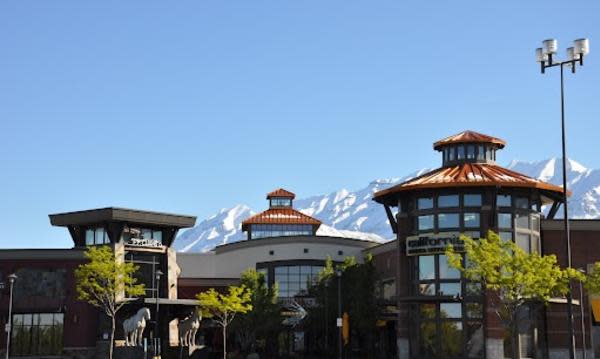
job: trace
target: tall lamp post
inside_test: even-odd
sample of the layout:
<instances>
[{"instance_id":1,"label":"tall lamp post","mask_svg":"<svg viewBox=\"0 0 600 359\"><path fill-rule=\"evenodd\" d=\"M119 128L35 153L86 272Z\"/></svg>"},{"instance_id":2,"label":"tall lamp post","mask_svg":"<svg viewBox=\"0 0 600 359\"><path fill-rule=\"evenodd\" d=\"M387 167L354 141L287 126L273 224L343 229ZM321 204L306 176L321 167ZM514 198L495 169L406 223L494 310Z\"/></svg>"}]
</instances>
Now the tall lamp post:
<instances>
[{"instance_id":1,"label":"tall lamp post","mask_svg":"<svg viewBox=\"0 0 600 359\"><path fill-rule=\"evenodd\" d=\"M329 287L329 278L325 283L325 289L326 287L325 294L325 345L325 352L328 353L329 351L329 341L328 337L329 333L328 329L329 311L328 307Z\"/></svg>"},{"instance_id":2,"label":"tall lamp post","mask_svg":"<svg viewBox=\"0 0 600 359\"><path fill-rule=\"evenodd\" d=\"M586 333L584 315L584 306L583 285L581 279L579 282L579 293L580 311L582 340L582 359L586 359L587 358L586 353L586 349L587 345L586 340ZM585 270L586 269L580 268L579 271L585 275L587 274Z\"/></svg>"},{"instance_id":3,"label":"tall lamp post","mask_svg":"<svg viewBox=\"0 0 600 359\"><path fill-rule=\"evenodd\" d=\"M338 359L342 359L342 304L341 287L341 283L342 271L339 267L336 271L336 274L338 282L338 316L337 320L338 334Z\"/></svg>"},{"instance_id":4,"label":"tall lamp post","mask_svg":"<svg viewBox=\"0 0 600 359\"><path fill-rule=\"evenodd\" d=\"M557 51L558 47L558 42L554 39L543 40L543 48L536 48L536 58L541 67L541 73L544 74L546 69L552 67L560 67L561 113L562 145L562 164L563 186L564 237L566 241L567 257L567 263L568 267L572 267L572 261L570 231L568 216L567 189L567 166L565 117L564 94L564 70L565 66L570 67L572 72L575 73L577 64L583 66L583 59L589 52L589 39L581 39L575 40L573 46L567 49L567 60L559 61L553 58ZM572 289L570 286L567 295L567 303L568 329L570 337L569 344L569 359L575 359L575 343L572 295Z\"/></svg>"},{"instance_id":5,"label":"tall lamp post","mask_svg":"<svg viewBox=\"0 0 600 359\"><path fill-rule=\"evenodd\" d=\"M10 345L12 326L12 314L13 294L13 290L14 284L17 278L18 278L16 274L12 273L7 277L9 281L9 306L7 322L7 332L6 349L6 353L5 357L8 359L10 351Z\"/></svg>"},{"instance_id":6,"label":"tall lamp post","mask_svg":"<svg viewBox=\"0 0 600 359\"><path fill-rule=\"evenodd\" d=\"M159 268L155 273L156 283L156 302L155 325L155 356L158 357L160 356L159 351L160 353L160 348L159 325L159 310L160 288L160 280L163 273Z\"/></svg>"}]
</instances>

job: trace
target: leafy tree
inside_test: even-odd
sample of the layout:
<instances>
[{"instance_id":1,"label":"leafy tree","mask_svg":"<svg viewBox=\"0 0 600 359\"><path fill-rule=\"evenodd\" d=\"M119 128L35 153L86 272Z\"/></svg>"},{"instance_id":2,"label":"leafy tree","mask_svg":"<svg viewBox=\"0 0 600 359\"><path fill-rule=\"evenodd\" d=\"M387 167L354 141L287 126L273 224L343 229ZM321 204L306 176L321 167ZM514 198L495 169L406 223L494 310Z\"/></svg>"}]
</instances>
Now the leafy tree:
<instances>
[{"instance_id":1,"label":"leafy tree","mask_svg":"<svg viewBox=\"0 0 600 359\"><path fill-rule=\"evenodd\" d=\"M111 320L111 329L109 351L109 358L112 359L113 353L114 338L116 314L127 302L123 297L133 297L140 296L145 294L145 286L142 284L138 284L133 275L139 268L132 263L120 262L116 260L113 250L108 246L101 246L97 247L91 247L86 251L85 255L89 262L80 265L75 271L76 285L76 290L78 294L78 299L86 302L101 309Z\"/></svg>"},{"instance_id":2,"label":"leafy tree","mask_svg":"<svg viewBox=\"0 0 600 359\"><path fill-rule=\"evenodd\" d=\"M327 321L328 325L327 341L330 347L334 347L337 342L337 328L334 321L337 316L338 296L338 281L336 275L336 267L342 270L341 284L343 305L343 311L349 314L352 341L359 341L356 346L363 350L363 357L368 358L375 356L375 337L377 317L381 309L377 294L378 273L374 265L372 255L366 255L363 263L358 263L355 257L346 257L343 263L336 266L331 259L327 258L324 269L319 275L317 284L310 290L310 294L316 298L317 306L309 309L309 324L314 332L320 337L325 338L324 322Z\"/></svg>"},{"instance_id":3,"label":"leafy tree","mask_svg":"<svg viewBox=\"0 0 600 359\"><path fill-rule=\"evenodd\" d=\"M282 320L281 315L281 308L278 302L278 291L277 286L268 287L265 275L251 268L243 272L241 276L241 284L251 291L250 302L252 306L252 310L244 314L238 316L236 320L232 323L232 329L239 334L241 342L242 351L246 352L250 350L251 345L259 341L265 344L272 339L277 337L272 333L277 333L281 325ZM271 347L275 347L274 343Z\"/></svg>"},{"instance_id":4,"label":"leafy tree","mask_svg":"<svg viewBox=\"0 0 600 359\"><path fill-rule=\"evenodd\" d=\"M596 295L600 294L600 262L596 262L593 267L591 271L589 272L586 280L585 285L586 290L592 294Z\"/></svg>"},{"instance_id":5,"label":"leafy tree","mask_svg":"<svg viewBox=\"0 0 600 359\"><path fill-rule=\"evenodd\" d=\"M223 359L226 359L227 351L227 327L233 320L238 313L246 313L252 310L251 298L252 292L242 284L241 286L230 286L227 294L220 294L213 288L205 292L199 293L196 297L199 303L200 309L205 317L212 318L222 327L223 343Z\"/></svg>"},{"instance_id":6,"label":"leafy tree","mask_svg":"<svg viewBox=\"0 0 600 359\"><path fill-rule=\"evenodd\" d=\"M516 338L518 333L518 314L521 308L527 304L534 302L546 304L552 297L565 295L569 290L570 279L584 280L583 274L571 268L560 269L555 255L542 256L536 252L527 253L512 241L504 241L496 233L489 231L486 238L475 240L466 236L461 236L464 246L464 251L466 256L465 265L463 265L463 255L457 253L451 245L446 252L450 265L460 270L466 279L481 283L486 289L494 291L496 312L509 332L512 338ZM512 355L515 359L519 357L517 345L512 345Z\"/></svg>"}]
</instances>

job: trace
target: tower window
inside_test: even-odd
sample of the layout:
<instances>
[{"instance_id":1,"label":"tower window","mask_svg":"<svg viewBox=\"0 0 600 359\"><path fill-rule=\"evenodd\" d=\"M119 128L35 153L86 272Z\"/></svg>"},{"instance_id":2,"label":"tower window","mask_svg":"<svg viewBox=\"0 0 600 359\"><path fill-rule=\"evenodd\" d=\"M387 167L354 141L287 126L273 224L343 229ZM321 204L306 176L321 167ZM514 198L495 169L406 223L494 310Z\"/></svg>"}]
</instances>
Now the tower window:
<instances>
[{"instance_id":1,"label":"tower window","mask_svg":"<svg viewBox=\"0 0 600 359\"><path fill-rule=\"evenodd\" d=\"M463 146L458 146L457 149L457 160L461 160L465 158L465 147Z\"/></svg>"},{"instance_id":2,"label":"tower window","mask_svg":"<svg viewBox=\"0 0 600 359\"><path fill-rule=\"evenodd\" d=\"M291 207L292 205L292 201L290 198L274 197L275 198L271 198L270 203L271 207Z\"/></svg>"},{"instance_id":3,"label":"tower window","mask_svg":"<svg viewBox=\"0 0 600 359\"><path fill-rule=\"evenodd\" d=\"M478 148L477 158L478 160L482 160L485 159L485 150L483 145L479 145Z\"/></svg>"},{"instance_id":4,"label":"tower window","mask_svg":"<svg viewBox=\"0 0 600 359\"><path fill-rule=\"evenodd\" d=\"M475 146L473 145L467 145L467 159L471 159L471 160L475 159Z\"/></svg>"}]
</instances>

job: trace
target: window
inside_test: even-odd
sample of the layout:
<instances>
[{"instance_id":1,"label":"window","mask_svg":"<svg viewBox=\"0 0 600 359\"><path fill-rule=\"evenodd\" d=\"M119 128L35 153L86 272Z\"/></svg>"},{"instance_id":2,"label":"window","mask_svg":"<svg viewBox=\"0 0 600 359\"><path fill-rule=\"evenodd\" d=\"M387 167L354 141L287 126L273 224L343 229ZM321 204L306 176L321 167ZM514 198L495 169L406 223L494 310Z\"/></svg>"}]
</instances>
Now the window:
<instances>
[{"instance_id":1,"label":"window","mask_svg":"<svg viewBox=\"0 0 600 359\"><path fill-rule=\"evenodd\" d=\"M480 207L482 204L482 196L479 194L465 194L463 198L465 207Z\"/></svg>"},{"instance_id":2,"label":"window","mask_svg":"<svg viewBox=\"0 0 600 359\"><path fill-rule=\"evenodd\" d=\"M528 253L532 252L531 251L530 235L526 234L517 233L516 238L516 244L526 252Z\"/></svg>"},{"instance_id":3,"label":"window","mask_svg":"<svg viewBox=\"0 0 600 359\"><path fill-rule=\"evenodd\" d=\"M529 199L525 197L517 197L515 200L515 207L521 209L529 209Z\"/></svg>"},{"instance_id":4,"label":"window","mask_svg":"<svg viewBox=\"0 0 600 359\"><path fill-rule=\"evenodd\" d=\"M271 207L291 207L292 205L292 200L289 198L288 198L275 197L270 200Z\"/></svg>"},{"instance_id":5,"label":"window","mask_svg":"<svg viewBox=\"0 0 600 359\"><path fill-rule=\"evenodd\" d=\"M20 313L12 315L11 356L17 357L24 356L44 356L61 355L63 347L63 331L64 313Z\"/></svg>"},{"instance_id":6,"label":"window","mask_svg":"<svg viewBox=\"0 0 600 359\"><path fill-rule=\"evenodd\" d=\"M438 229L458 228L459 226L459 214L457 213L440 213L438 216Z\"/></svg>"},{"instance_id":7,"label":"window","mask_svg":"<svg viewBox=\"0 0 600 359\"><path fill-rule=\"evenodd\" d=\"M485 152L484 147L483 145L479 145L478 148L477 159L480 160L484 160L485 158Z\"/></svg>"},{"instance_id":8,"label":"window","mask_svg":"<svg viewBox=\"0 0 600 359\"><path fill-rule=\"evenodd\" d=\"M462 318L462 304L460 303L441 303L440 305L440 309L441 317L444 318Z\"/></svg>"},{"instance_id":9,"label":"window","mask_svg":"<svg viewBox=\"0 0 600 359\"><path fill-rule=\"evenodd\" d=\"M497 195L497 207L511 207L511 196L509 195Z\"/></svg>"},{"instance_id":10,"label":"window","mask_svg":"<svg viewBox=\"0 0 600 359\"><path fill-rule=\"evenodd\" d=\"M516 227L520 229L529 229L529 215L527 214L516 213L515 216Z\"/></svg>"},{"instance_id":11,"label":"window","mask_svg":"<svg viewBox=\"0 0 600 359\"><path fill-rule=\"evenodd\" d=\"M512 228L512 214L510 213L498 213L498 227L501 228Z\"/></svg>"},{"instance_id":12,"label":"window","mask_svg":"<svg viewBox=\"0 0 600 359\"><path fill-rule=\"evenodd\" d=\"M107 233L105 232L104 228L99 227L97 228L88 228L85 232L85 236L86 246L97 245L109 244L110 240Z\"/></svg>"},{"instance_id":13,"label":"window","mask_svg":"<svg viewBox=\"0 0 600 359\"><path fill-rule=\"evenodd\" d=\"M417 208L420 210L429 209L433 208L433 197L426 197L422 198L419 198L417 202Z\"/></svg>"},{"instance_id":14,"label":"window","mask_svg":"<svg viewBox=\"0 0 600 359\"><path fill-rule=\"evenodd\" d=\"M324 266L296 265L291 266L277 266L274 268L275 282L278 283L279 291L278 296L284 298L290 298L300 294L305 294L310 286L316 283L319 273L323 270Z\"/></svg>"},{"instance_id":15,"label":"window","mask_svg":"<svg viewBox=\"0 0 600 359\"><path fill-rule=\"evenodd\" d=\"M474 160L475 158L475 146L473 145L467 145L467 159Z\"/></svg>"},{"instance_id":16,"label":"window","mask_svg":"<svg viewBox=\"0 0 600 359\"><path fill-rule=\"evenodd\" d=\"M419 280L430 280L435 279L435 256L418 256L419 268Z\"/></svg>"},{"instance_id":17,"label":"window","mask_svg":"<svg viewBox=\"0 0 600 359\"><path fill-rule=\"evenodd\" d=\"M430 230L434 228L434 216L432 215L426 215L422 216L418 216L418 230L422 231L426 230Z\"/></svg>"},{"instance_id":18,"label":"window","mask_svg":"<svg viewBox=\"0 0 600 359\"><path fill-rule=\"evenodd\" d=\"M313 236L313 229L312 225L292 224L285 225L273 224L253 224L250 228L251 238L254 239L271 237L290 236Z\"/></svg>"},{"instance_id":19,"label":"window","mask_svg":"<svg viewBox=\"0 0 600 359\"><path fill-rule=\"evenodd\" d=\"M465 158L465 150L464 146L458 146L457 149L457 160L461 160Z\"/></svg>"},{"instance_id":20,"label":"window","mask_svg":"<svg viewBox=\"0 0 600 359\"><path fill-rule=\"evenodd\" d=\"M449 149L448 147L448 161L454 161L455 155L455 149L454 147L450 147Z\"/></svg>"},{"instance_id":21,"label":"window","mask_svg":"<svg viewBox=\"0 0 600 359\"><path fill-rule=\"evenodd\" d=\"M460 279L460 271L450 266L450 264L448 263L446 255L439 255L439 269L440 273L439 278L442 279Z\"/></svg>"},{"instance_id":22,"label":"window","mask_svg":"<svg viewBox=\"0 0 600 359\"><path fill-rule=\"evenodd\" d=\"M480 226L480 214L478 213L464 213L464 227L469 228L476 228Z\"/></svg>"},{"instance_id":23,"label":"window","mask_svg":"<svg viewBox=\"0 0 600 359\"><path fill-rule=\"evenodd\" d=\"M459 205L459 196L457 195L442 195L438 197L438 207L441 208L458 207Z\"/></svg>"},{"instance_id":24,"label":"window","mask_svg":"<svg viewBox=\"0 0 600 359\"><path fill-rule=\"evenodd\" d=\"M440 290L439 294L445 296L460 296L462 292L460 283L440 283Z\"/></svg>"}]
</instances>

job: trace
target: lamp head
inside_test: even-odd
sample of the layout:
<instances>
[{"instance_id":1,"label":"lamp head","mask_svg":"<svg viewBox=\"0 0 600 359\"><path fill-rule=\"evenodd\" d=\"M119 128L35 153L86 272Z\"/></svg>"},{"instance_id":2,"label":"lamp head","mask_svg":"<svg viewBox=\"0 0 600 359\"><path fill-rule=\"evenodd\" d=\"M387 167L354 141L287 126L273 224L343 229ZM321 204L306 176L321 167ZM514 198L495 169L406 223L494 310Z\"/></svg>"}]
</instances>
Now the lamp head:
<instances>
[{"instance_id":1,"label":"lamp head","mask_svg":"<svg viewBox=\"0 0 600 359\"><path fill-rule=\"evenodd\" d=\"M558 43L556 39L548 39L543 41L543 53L547 55L556 53L558 48Z\"/></svg>"},{"instance_id":2,"label":"lamp head","mask_svg":"<svg viewBox=\"0 0 600 359\"><path fill-rule=\"evenodd\" d=\"M584 56L588 54L589 54L589 40L585 38L581 38L583 39L578 39L574 41L574 47L573 45L574 50L574 54Z\"/></svg>"},{"instance_id":3,"label":"lamp head","mask_svg":"<svg viewBox=\"0 0 600 359\"><path fill-rule=\"evenodd\" d=\"M8 279L10 284L13 284L16 280L19 277L14 273L11 274L7 276Z\"/></svg>"},{"instance_id":4,"label":"lamp head","mask_svg":"<svg viewBox=\"0 0 600 359\"><path fill-rule=\"evenodd\" d=\"M570 60L574 60L578 59L578 55L575 52L574 47L570 47L566 49L567 55L567 59Z\"/></svg>"},{"instance_id":5,"label":"lamp head","mask_svg":"<svg viewBox=\"0 0 600 359\"><path fill-rule=\"evenodd\" d=\"M548 60L548 55L544 53L544 52L543 48L537 48L536 51L536 61L542 63L540 62L544 62Z\"/></svg>"}]
</instances>

